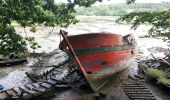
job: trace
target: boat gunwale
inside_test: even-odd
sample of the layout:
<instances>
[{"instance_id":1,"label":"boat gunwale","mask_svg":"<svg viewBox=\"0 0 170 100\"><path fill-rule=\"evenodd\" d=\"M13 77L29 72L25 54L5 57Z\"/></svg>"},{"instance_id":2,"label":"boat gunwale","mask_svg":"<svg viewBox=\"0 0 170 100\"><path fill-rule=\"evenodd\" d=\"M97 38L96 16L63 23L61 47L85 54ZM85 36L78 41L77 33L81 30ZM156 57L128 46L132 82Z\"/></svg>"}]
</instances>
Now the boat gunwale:
<instances>
[{"instance_id":1,"label":"boat gunwale","mask_svg":"<svg viewBox=\"0 0 170 100\"><path fill-rule=\"evenodd\" d=\"M124 36L116 33L106 32L95 32L93 33L82 33L74 35L70 35L66 36L69 37L67 38L74 37L85 35L114 35L123 37Z\"/></svg>"},{"instance_id":2,"label":"boat gunwale","mask_svg":"<svg viewBox=\"0 0 170 100\"><path fill-rule=\"evenodd\" d=\"M130 46L119 45L115 45L113 46L99 46L94 48L90 48L80 49L75 50L76 55L79 56L80 56L88 54L98 53L103 52L115 51L119 51L128 50L135 49L135 46L132 46L128 45Z\"/></svg>"}]
</instances>

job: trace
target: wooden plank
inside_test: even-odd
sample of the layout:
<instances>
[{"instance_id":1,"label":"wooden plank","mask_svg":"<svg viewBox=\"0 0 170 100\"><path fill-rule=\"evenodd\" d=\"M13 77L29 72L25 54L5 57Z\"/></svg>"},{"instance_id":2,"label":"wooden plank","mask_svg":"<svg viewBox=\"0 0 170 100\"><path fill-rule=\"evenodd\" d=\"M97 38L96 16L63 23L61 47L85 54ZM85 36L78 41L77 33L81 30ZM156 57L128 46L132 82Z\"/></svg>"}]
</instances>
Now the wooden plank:
<instances>
[{"instance_id":1,"label":"wooden plank","mask_svg":"<svg viewBox=\"0 0 170 100\"><path fill-rule=\"evenodd\" d=\"M57 82L51 79L47 80L46 82L52 85L55 85Z\"/></svg>"},{"instance_id":2,"label":"wooden plank","mask_svg":"<svg viewBox=\"0 0 170 100\"><path fill-rule=\"evenodd\" d=\"M22 91L23 90L21 90L17 87L16 87L12 89L15 89L13 90L17 92L17 95L20 95Z\"/></svg>"},{"instance_id":3,"label":"wooden plank","mask_svg":"<svg viewBox=\"0 0 170 100\"><path fill-rule=\"evenodd\" d=\"M52 86L52 85L47 83L44 83L40 84L40 85L47 88L51 88Z\"/></svg>"},{"instance_id":4,"label":"wooden plank","mask_svg":"<svg viewBox=\"0 0 170 100\"><path fill-rule=\"evenodd\" d=\"M17 95L15 91L13 89L9 89L8 91L7 89L7 93L14 96Z\"/></svg>"},{"instance_id":5,"label":"wooden plank","mask_svg":"<svg viewBox=\"0 0 170 100\"><path fill-rule=\"evenodd\" d=\"M0 100L2 100L6 98L7 98L7 96L6 91L5 93L4 91L0 93Z\"/></svg>"},{"instance_id":6,"label":"wooden plank","mask_svg":"<svg viewBox=\"0 0 170 100\"><path fill-rule=\"evenodd\" d=\"M26 88L24 87L26 86L22 86L18 87L18 88L25 93L29 94L33 94L30 92L31 91Z\"/></svg>"}]
</instances>

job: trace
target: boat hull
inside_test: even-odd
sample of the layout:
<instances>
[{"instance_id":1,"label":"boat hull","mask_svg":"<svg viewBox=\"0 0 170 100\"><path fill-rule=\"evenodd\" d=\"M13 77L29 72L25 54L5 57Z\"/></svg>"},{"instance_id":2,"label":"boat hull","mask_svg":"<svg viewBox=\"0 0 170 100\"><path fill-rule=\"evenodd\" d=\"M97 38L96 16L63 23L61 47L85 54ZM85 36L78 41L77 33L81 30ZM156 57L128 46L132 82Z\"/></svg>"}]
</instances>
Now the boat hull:
<instances>
[{"instance_id":1,"label":"boat hull","mask_svg":"<svg viewBox=\"0 0 170 100\"><path fill-rule=\"evenodd\" d=\"M114 75L114 74L119 72L125 69L133 64L134 60L135 59L130 59L132 60L128 60L122 61L118 63L110 65L107 66L109 67L103 67L102 69L95 72L91 74L88 74L91 79L106 78L106 77Z\"/></svg>"},{"instance_id":2,"label":"boat hull","mask_svg":"<svg viewBox=\"0 0 170 100\"><path fill-rule=\"evenodd\" d=\"M82 65L88 76L88 82L93 85L90 86L94 89L93 90L100 86L102 84L98 85L100 83L104 84L106 80L107 80L113 75L116 73L121 71L130 66L133 62L136 52L136 42L133 35L131 34L130 34L126 36L122 36L117 34L107 33L93 33L89 34L85 34L73 36L68 37L68 40L72 46L76 55L78 56L78 58ZM59 48L64 50L69 53L69 51L65 42L63 41L62 41L59 46ZM98 81L95 80L100 80Z\"/></svg>"},{"instance_id":3,"label":"boat hull","mask_svg":"<svg viewBox=\"0 0 170 100\"><path fill-rule=\"evenodd\" d=\"M111 79L113 75L125 69L133 64L135 56L135 49L127 49L125 50L120 50L101 52L90 54L83 55L79 56L78 57L80 61L84 67L84 68L88 74L88 81L91 85L92 89L97 91L98 90L106 83ZM133 50L133 54L132 52Z\"/></svg>"}]
</instances>

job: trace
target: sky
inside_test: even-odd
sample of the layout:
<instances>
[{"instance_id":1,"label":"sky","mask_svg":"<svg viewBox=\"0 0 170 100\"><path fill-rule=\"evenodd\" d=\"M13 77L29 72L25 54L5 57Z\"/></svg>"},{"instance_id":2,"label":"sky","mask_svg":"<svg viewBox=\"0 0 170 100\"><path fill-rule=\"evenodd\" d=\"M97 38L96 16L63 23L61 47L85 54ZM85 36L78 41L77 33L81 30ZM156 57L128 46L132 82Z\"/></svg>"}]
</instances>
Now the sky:
<instances>
[{"instance_id":1,"label":"sky","mask_svg":"<svg viewBox=\"0 0 170 100\"><path fill-rule=\"evenodd\" d=\"M157 3L166 2L170 2L170 0L136 0L136 3ZM125 0L103 0L103 4L117 3L125 3L127 1ZM67 2L67 0L54 0L58 3L59 2Z\"/></svg>"}]
</instances>

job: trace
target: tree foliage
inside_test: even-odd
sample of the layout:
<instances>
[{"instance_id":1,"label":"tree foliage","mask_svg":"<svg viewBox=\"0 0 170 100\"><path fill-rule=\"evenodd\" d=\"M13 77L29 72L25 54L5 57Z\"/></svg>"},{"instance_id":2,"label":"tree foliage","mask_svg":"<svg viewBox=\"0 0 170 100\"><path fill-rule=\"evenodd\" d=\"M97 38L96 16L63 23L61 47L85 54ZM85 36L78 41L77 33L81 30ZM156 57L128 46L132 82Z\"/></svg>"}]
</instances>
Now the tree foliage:
<instances>
[{"instance_id":1,"label":"tree foliage","mask_svg":"<svg viewBox=\"0 0 170 100\"><path fill-rule=\"evenodd\" d=\"M165 40L170 39L170 9L162 9L164 10L152 11L136 12L132 12L123 16L117 20L119 21L117 22L124 22L132 24L132 29L137 29L138 26L142 24L148 24L152 25L152 26L148 33L149 33L149 36L158 37L166 37L164 38Z\"/></svg>"},{"instance_id":2,"label":"tree foliage","mask_svg":"<svg viewBox=\"0 0 170 100\"><path fill-rule=\"evenodd\" d=\"M132 27L134 29L136 29L139 25L144 24L151 24L152 26L152 27L149 31L150 35L153 36L165 36L169 38L170 38L170 10L165 10L167 11L157 12L142 12L136 13L134 12L126 15L120 18L119 21L124 21L128 23L133 24Z\"/></svg>"},{"instance_id":3,"label":"tree foliage","mask_svg":"<svg viewBox=\"0 0 170 100\"><path fill-rule=\"evenodd\" d=\"M117 4L113 4L101 5L103 4L99 5L94 5L90 7L76 7L75 9L77 14L79 15L94 16L94 15L97 16L121 16L127 14L131 11L135 12L152 11L159 11L170 8L170 3L137 3L128 5L124 3L119 3Z\"/></svg>"},{"instance_id":4,"label":"tree foliage","mask_svg":"<svg viewBox=\"0 0 170 100\"><path fill-rule=\"evenodd\" d=\"M79 15L83 15L92 16L96 15L94 16L120 16L126 14L127 14L127 9L125 9L129 7L125 4L111 4L109 5L103 5L97 6L93 5L93 6L87 8L85 7L76 7L76 13Z\"/></svg>"},{"instance_id":5,"label":"tree foliage","mask_svg":"<svg viewBox=\"0 0 170 100\"><path fill-rule=\"evenodd\" d=\"M15 54L21 53L25 53L27 50L26 46L28 45L28 41L30 41L30 44L31 48L35 49L40 46L38 46L34 41L33 43L33 39L27 38L29 37L24 38L17 34L14 28L11 24L12 21L15 21L23 27L29 26L34 26L34 24L40 24L48 26L55 26L66 27L71 24L74 24L78 22L75 17L75 11L74 9L75 5L83 6L87 7L94 3L95 3L96 0L66 0L68 1L67 3L63 3L55 4L54 0L0 0L0 55L4 55L5 56L11 53L17 53ZM33 27L32 30L33 31L37 30Z\"/></svg>"},{"instance_id":6,"label":"tree foliage","mask_svg":"<svg viewBox=\"0 0 170 100\"><path fill-rule=\"evenodd\" d=\"M27 52L25 51L26 49L26 42L20 35L16 34L14 28L8 25L4 25L0 24L0 41L1 39L0 44L0 54L7 55L10 53L17 52L15 53L23 52Z\"/></svg>"}]
</instances>

